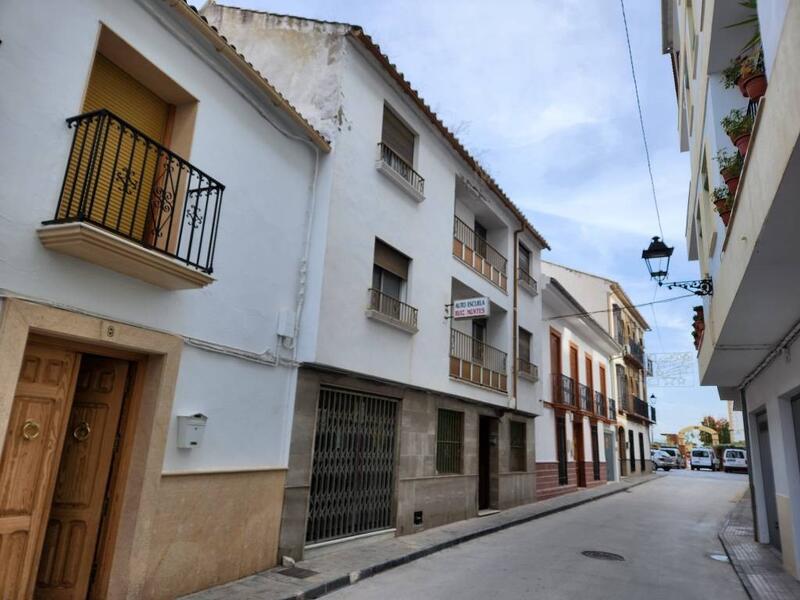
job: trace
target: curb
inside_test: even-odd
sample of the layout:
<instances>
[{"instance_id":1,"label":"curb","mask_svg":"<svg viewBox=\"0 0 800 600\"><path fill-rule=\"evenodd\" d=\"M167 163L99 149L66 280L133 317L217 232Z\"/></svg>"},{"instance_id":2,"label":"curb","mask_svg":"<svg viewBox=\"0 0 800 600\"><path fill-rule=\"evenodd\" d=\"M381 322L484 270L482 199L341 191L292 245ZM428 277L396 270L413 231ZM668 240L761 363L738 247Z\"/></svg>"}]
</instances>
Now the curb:
<instances>
[{"instance_id":1,"label":"curb","mask_svg":"<svg viewBox=\"0 0 800 600\"><path fill-rule=\"evenodd\" d=\"M604 498L618 494L630 489L658 479L658 475L652 474L644 479L605 493L541 511L531 515L527 515L511 521L466 534L407 554L357 571L352 572L348 575L338 576L317 586L294 595L284 597L280 600L310 600L315 599L391 569L417 560L438 552L475 539L489 535L554 514Z\"/></svg>"},{"instance_id":2,"label":"curb","mask_svg":"<svg viewBox=\"0 0 800 600\"><path fill-rule=\"evenodd\" d=\"M724 533L730 524L731 516L737 509L738 503L742 501L745 495L750 493L748 489L736 500L736 506L728 513L722 526L719 531L717 536L732 568L743 588L747 596L751 600L756 600L750 585L740 570L728 544L726 542Z\"/></svg>"}]
</instances>

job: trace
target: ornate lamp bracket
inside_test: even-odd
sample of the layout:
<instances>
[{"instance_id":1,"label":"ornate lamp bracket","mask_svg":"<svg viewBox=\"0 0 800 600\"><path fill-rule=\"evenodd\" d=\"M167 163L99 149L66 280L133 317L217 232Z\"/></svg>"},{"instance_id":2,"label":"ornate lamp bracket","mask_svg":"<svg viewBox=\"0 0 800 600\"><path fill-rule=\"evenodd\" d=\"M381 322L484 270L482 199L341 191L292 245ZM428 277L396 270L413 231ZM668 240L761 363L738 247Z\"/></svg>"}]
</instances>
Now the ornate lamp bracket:
<instances>
[{"instance_id":1,"label":"ornate lamp bracket","mask_svg":"<svg viewBox=\"0 0 800 600\"><path fill-rule=\"evenodd\" d=\"M667 289L680 288L691 292L699 296L713 296L713 284L710 278L705 279L689 281L671 282L659 283L659 285L665 285Z\"/></svg>"}]
</instances>

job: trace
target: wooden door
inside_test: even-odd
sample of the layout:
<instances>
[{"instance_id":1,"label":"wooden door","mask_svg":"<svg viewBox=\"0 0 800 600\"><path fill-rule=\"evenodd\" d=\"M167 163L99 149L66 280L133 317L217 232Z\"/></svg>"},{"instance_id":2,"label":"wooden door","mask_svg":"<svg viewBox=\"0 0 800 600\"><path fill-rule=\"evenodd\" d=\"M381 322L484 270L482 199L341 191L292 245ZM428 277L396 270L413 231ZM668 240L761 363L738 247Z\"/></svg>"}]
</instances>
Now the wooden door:
<instances>
[{"instance_id":1,"label":"wooden door","mask_svg":"<svg viewBox=\"0 0 800 600\"><path fill-rule=\"evenodd\" d=\"M561 381L562 368L561 347L561 339L557 332L550 330L550 355L552 387L552 402L563 403Z\"/></svg>"},{"instance_id":2,"label":"wooden door","mask_svg":"<svg viewBox=\"0 0 800 600\"><path fill-rule=\"evenodd\" d=\"M102 514L104 501L125 389L128 365L126 361L89 355L84 355L82 362L66 432L49 518L39 565L35 597L42 599L76 600L86 598Z\"/></svg>"},{"instance_id":3,"label":"wooden door","mask_svg":"<svg viewBox=\"0 0 800 600\"><path fill-rule=\"evenodd\" d=\"M577 483L579 487L586 487L586 481L584 465L585 460L583 422L583 417L577 417L573 422L573 441L575 453L575 458L577 473Z\"/></svg>"},{"instance_id":4,"label":"wooden door","mask_svg":"<svg viewBox=\"0 0 800 600\"><path fill-rule=\"evenodd\" d=\"M43 525L46 518L54 480L52 476L59 461L65 424L68 414L80 358L76 352L30 343L25 351L9 421L0 466L0 596L5 600L30 598L34 571Z\"/></svg>"},{"instance_id":5,"label":"wooden door","mask_svg":"<svg viewBox=\"0 0 800 600\"><path fill-rule=\"evenodd\" d=\"M588 354L585 357L586 380L586 384L589 389L592 396L590 398L590 402L593 402L594 385L593 372L593 363L591 358Z\"/></svg>"},{"instance_id":6,"label":"wooden door","mask_svg":"<svg viewBox=\"0 0 800 600\"><path fill-rule=\"evenodd\" d=\"M574 399L573 401L575 406L580 406L579 395L579 366L578 349L574 346L570 345L569 353L570 369L570 377L573 381L573 389Z\"/></svg>"}]
</instances>

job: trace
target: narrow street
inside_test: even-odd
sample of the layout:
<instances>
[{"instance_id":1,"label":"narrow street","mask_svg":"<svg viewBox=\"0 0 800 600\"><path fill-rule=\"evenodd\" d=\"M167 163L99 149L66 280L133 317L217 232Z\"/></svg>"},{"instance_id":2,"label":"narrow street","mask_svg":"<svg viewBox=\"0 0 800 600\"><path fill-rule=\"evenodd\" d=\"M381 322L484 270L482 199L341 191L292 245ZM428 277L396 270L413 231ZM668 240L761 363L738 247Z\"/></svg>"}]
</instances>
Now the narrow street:
<instances>
[{"instance_id":1,"label":"narrow street","mask_svg":"<svg viewBox=\"0 0 800 600\"><path fill-rule=\"evenodd\" d=\"M525 598L569 599L576 598L626 598L667 599L722 598L733 600L748 598L730 564L709 558L713 554L725 554L716 536L726 516L747 486L747 475L685 471L672 471L658 480L609 497L464 544L366 580L328 596L333 599L363 600L372 599L482 599L513 600ZM611 552L624 556L624 561L599 560L582 556L584 550Z\"/></svg>"}]
</instances>

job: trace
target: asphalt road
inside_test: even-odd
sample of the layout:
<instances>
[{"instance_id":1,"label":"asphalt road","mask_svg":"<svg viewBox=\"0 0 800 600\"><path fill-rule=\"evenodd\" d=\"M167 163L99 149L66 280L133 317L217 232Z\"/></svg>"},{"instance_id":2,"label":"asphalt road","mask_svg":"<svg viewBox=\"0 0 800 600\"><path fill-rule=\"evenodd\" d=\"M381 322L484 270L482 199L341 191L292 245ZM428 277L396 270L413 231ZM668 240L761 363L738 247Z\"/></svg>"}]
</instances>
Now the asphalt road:
<instances>
[{"instance_id":1,"label":"asphalt road","mask_svg":"<svg viewBox=\"0 0 800 600\"><path fill-rule=\"evenodd\" d=\"M571 599L623 599L672 600L707 599L743 600L747 597L730 564L712 559L711 554L725 554L716 535L723 521L747 487L747 475L673 470L654 481L615 495L454 547L340 590L325 598L355 600L401 600L455 599L462 600ZM624 561L598 560L581 555L585 549L620 554Z\"/></svg>"}]
</instances>

